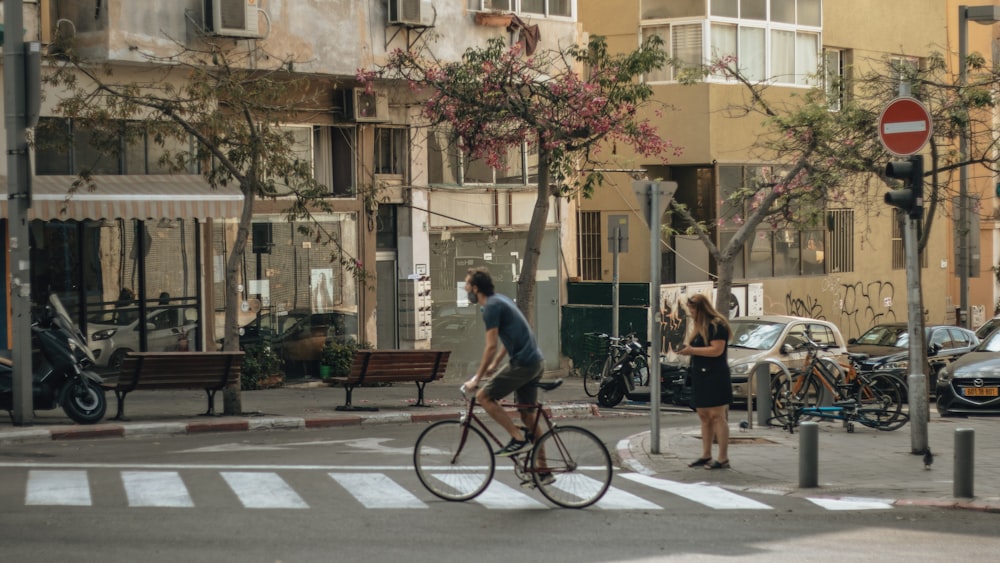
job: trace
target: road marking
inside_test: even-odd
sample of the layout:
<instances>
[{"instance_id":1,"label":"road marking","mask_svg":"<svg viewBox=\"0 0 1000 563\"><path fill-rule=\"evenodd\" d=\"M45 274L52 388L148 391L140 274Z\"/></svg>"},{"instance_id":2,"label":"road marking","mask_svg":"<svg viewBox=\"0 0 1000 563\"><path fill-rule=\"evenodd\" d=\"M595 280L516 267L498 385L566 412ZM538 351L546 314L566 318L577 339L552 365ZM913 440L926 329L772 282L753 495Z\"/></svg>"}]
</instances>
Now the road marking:
<instances>
[{"instance_id":1,"label":"road marking","mask_svg":"<svg viewBox=\"0 0 1000 563\"><path fill-rule=\"evenodd\" d=\"M547 506L516 489L494 480L490 484L482 493L473 500L478 503L489 509L542 509L547 508Z\"/></svg>"},{"instance_id":2,"label":"road marking","mask_svg":"<svg viewBox=\"0 0 1000 563\"><path fill-rule=\"evenodd\" d=\"M605 494L595 505L597 508L608 510L663 510L661 506L646 500L638 496L615 487L610 487ZM557 478L556 484L558 487L559 483Z\"/></svg>"},{"instance_id":3,"label":"road marking","mask_svg":"<svg viewBox=\"0 0 1000 563\"><path fill-rule=\"evenodd\" d=\"M29 472L25 500L25 505L91 506L92 502L87 474L85 471L49 471L33 470Z\"/></svg>"},{"instance_id":4,"label":"road marking","mask_svg":"<svg viewBox=\"0 0 1000 563\"><path fill-rule=\"evenodd\" d=\"M815 498L807 497L808 500L817 505L828 510L838 511L845 510L881 510L892 509L893 505L888 501L880 499L873 499L855 498L847 497L838 499L826 498Z\"/></svg>"},{"instance_id":5,"label":"road marking","mask_svg":"<svg viewBox=\"0 0 1000 563\"><path fill-rule=\"evenodd\" d=\"M171 471L122 471L121 476L130 507L194 507L193 502L179 473Z\"/></svg>"},{"instance_id":6,"label":"road marking","mask_svg":"<svg viewBox=\"0 0 1000 563\"><path fill-rule=\"evenodd\" d=\"M329 473L330 477L336 481L365 507L378 509L393 508L409 509L414 508L428 508L428 506L411 493L384 474L378 473Z\"/></svg>"},{"instance_id":7,"label":"road marking","mask_svg":"<svg viewBox=\"0 0 1000 563\"><path fill-rule=\"evenodd\" d=\"M301 509L309 508L308 504L279 476L274 473L252 472L221 472L221 475L246 508L278 508Z\"/></svg>"},{"instance_id":8,"label":"road marking","mask_svg":"<svg viewBox=\"0 0 1000 563\"><path fill-rule=\"evenodd\" d=\"M643 484L650 487L668 492L711 508L720 509L737 509L770 510L772 507L749 498L741 496L716 486L683 483L632 473L622 473L621 477Z\"/></svg>"}]
</instances>

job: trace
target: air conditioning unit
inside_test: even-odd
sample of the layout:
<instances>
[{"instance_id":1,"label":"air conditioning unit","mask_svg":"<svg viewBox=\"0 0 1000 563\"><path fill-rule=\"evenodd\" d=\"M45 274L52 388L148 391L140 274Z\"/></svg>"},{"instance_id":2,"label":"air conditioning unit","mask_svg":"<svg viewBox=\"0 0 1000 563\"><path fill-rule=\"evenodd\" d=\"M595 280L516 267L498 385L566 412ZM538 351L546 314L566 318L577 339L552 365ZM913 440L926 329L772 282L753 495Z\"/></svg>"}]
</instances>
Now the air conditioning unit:
<instances>
[{"instance_id":1,"label":"air conditioning unit","mask_svg":"<svg viewBox=\"0 0 1000 563\"><path fill-rule=\"evenodd\" d=\"M206 31L215 35L231 37L260 37L258 21L258 15L260 0L204 0L204 26Z\"/></svg>"},{"instance_id":2,"label":"air conditioning unit","mask_svg":"<svg viewBox=\"0 0 1000 563\"><path fill-rule=\"evenodd\" d=\"M395 25L426 26L432 23L434 14L431 0L388 0L388 24Z\"/></svg>"},{"instance_id":3,"label":"air conditioning unit","mask_svg":"<svg viewBox=\"0 0 1000 563\"><path fill-rule=\"evenodd\" d=\"M388 97L386 91L378 89L368 92L363 88L356 88L344 92L345 117L358 122L385 122L389 121Z\"/></svg>"}]
</instances>

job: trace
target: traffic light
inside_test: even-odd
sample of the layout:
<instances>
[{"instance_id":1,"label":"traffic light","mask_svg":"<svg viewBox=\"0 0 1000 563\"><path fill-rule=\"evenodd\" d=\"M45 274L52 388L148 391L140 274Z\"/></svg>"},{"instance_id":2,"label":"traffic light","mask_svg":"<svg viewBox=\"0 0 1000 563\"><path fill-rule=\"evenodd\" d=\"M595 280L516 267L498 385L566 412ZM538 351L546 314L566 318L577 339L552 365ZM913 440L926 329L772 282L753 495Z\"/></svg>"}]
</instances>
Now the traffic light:
<instances>
[{"instance_id":1,"label":"traffic light","mask_svg":"<svg viewBox=\"0 0 1000 563\"><path fill-rule=\"evenodd\" d=\"M912 219L920 219L923 214L923 155L913 155L904 161L896 161L888 163L886 167L886 176L903 180L904 184L903 188L890 191L885 194L884 202L907 212Z\"/></svg>"}]
</instances>

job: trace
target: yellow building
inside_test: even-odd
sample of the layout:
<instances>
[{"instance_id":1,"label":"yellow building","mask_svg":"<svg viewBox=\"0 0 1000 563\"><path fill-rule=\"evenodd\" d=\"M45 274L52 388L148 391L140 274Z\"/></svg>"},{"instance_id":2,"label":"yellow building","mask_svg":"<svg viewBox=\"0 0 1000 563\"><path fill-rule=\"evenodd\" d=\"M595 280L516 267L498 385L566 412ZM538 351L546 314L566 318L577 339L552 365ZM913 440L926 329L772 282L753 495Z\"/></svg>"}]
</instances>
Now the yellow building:
<instances>
[{"instance_id":1,"label":"yellow building","mask_svg":"<svg viewBox=\"0 0 1000 563\"><path fill-rule=\"evenodd\" d=\"M683 65L707 64L722 54L734 55L744 74L755 81L768 81L768 99L789 101L815 87L844 80L844 91L827 90L829 111L839 111L840 96L850 96L863 72L893 60L896 64L924 65L931 51L956 50L956 3L931 0L870 2L862 0L641 0L609 3L598 0L580 0L580 22L588 33L607 36L614 50L633 50L649 33L662 37L669 55ZM794 228L761 224L735 261L735 284L762 283L764 312L822 318L836 323L848 339L881 322L907 320L905 263L900 230L889 205L847 205L830 202L817 225ZM650 177L678 181L676 200L687 205L698 218L713 226L714 244L725 244L739 225L718 219L733 216L724 201L730 192L782 173L779 164L768 160L756 141L766 130L759 117L732 110L746 105L748 88L713 74L691 85L679 84L680 70L670 67L644 79L655 89L654 115L661 135L683 148L683 154L662 165L619 153L621 168L644 168ZM628 175L618 173L593 199L579 201L577 273L582 280L611 281L611 255L607 244L592 243L607 239L609 225L627 223L630 249L620 257L621 282L648 282L649 231L638 214ZM951 204L939 209L922 261L923 306L928 323L953 322L960 295L955 278ZM662 283L714 282L718 271L704 244L691 235L662 236ZM995 227L982 222L983 275L973 279L971 304L978 306L976 320L991 314L997 293L986 244L997 238ZM988 29L970 30L970 49L991 56ZM972 173L979 181L969 191L976 193L994 182ZM889 190L875 178L875 193ZM955 140L940 139L943 151ZM886 152L883 163L897 159Z\"/></svg>"}]
</instances>

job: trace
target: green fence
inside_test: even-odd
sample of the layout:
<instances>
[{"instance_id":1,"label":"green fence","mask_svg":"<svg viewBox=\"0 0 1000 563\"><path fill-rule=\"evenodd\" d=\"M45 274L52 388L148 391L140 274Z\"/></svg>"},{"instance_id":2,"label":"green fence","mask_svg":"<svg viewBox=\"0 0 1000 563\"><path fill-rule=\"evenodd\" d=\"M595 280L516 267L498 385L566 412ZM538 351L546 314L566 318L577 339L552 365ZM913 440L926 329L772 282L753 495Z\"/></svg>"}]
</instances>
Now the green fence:
<instances>
[{"instance_id":1,"label":"green fence","mask_svg":"<svg viewBox=\"0 0 1000 563\"><path fill-rule=\"evenodd\" d=\"M568 284L568 304L562 307L561 342L563 355L570 358L575 368L583 368L589 358L584 334L591 332L611 333L612 327L612 284L596 282L585 283L573 282ZM647 324L649 288L648 284L631 283L619 285L619 333L624 334L633 333L642 341L646 341L648 337Z\"/></svg>"}]
</instances>

